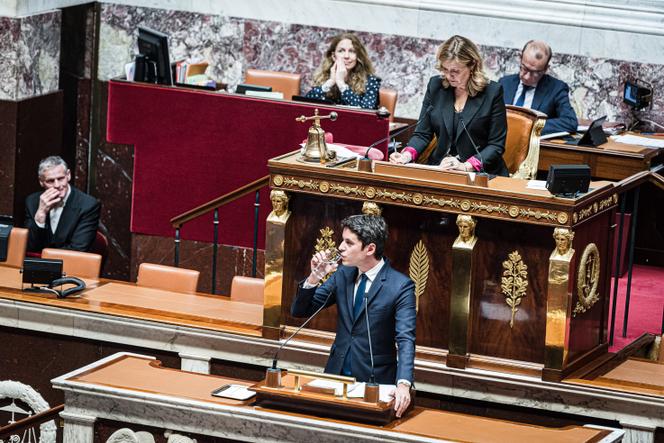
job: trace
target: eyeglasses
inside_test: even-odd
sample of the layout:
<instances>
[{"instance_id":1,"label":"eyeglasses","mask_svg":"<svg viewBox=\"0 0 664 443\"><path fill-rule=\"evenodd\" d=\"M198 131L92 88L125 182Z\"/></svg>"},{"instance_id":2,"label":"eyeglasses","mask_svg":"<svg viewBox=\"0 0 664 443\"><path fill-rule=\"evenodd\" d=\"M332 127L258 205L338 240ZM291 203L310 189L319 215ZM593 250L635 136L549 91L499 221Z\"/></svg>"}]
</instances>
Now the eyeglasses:
<instances>
[{"instance_id":1,"label":"eyeglasses","mask_svg":"<svg viewBox=\"0 0 664 443\"><path fill-rule=\"evenodd\" d=\"M534 76L540 76L544 74L548 68L544 67L546 68L539 70L534 70L527 68L523 63L520 65L520 69L522 73L527 74Z\"/></svg>"}]
</instances>

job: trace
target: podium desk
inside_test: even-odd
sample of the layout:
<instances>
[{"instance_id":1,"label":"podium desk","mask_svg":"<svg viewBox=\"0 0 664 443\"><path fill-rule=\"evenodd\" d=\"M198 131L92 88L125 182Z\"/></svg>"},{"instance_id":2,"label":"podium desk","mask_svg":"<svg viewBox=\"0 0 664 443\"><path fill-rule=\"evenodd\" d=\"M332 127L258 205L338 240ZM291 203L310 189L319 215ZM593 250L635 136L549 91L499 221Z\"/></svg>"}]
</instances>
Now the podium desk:
<instances>
[{"instance_id":1,"label":"podium desk","mask_svg":"<svg viewBox=\"0 0 664 443\"><path fill-rule=\"evenodd\" d=\"M563 139L550 139L540 141L540 154L538 170L544 172L548 172L550 165L565 164L585 164L590 166L592 178L618 181L642 171L646 171L661 163L663 155L659 149L636 145L619 143L610 139L599 147L567 145Z\"/></svg>"},{"instance_id":2,"label":"podium desk","mask_svg":"<svg viewBox=\"0 0 664 443\"><path fill-rule=\"evenodd\" d=\"M210 395L212 390L229 383L252 385L246 381L193 373L159 367L159 362L150 357L134 354L120 353L54 379L53 386L65 392L65 408L61 415L65 419L64 440L82 443L93 442L95 434L105 437L118 428L131 428L135 426L150 426L153 433L160 434L166 429L179 433L192 433L200 442L206 436L220 437L234 441L327 442L344 440L360 442L433 442L452 441L485 442L536 441L557 442L612 442L621 440L623 431L615 429L573 426L556 429L416 407L407 417L384 426L363 425L347 421L332 420L304 414L266 409L253 406L251 400L242 401L218 398Z\"/></svg>"},{"instance_id":3,"label":"podium desk","mask_svg":"<svg viewBox=\"0 0 664 443\"><path fill-rule=\"evenodd\" d=\"M417 308L417 355L456 368L483 368L538 376L550 381L558 381L585 363L607 352L608 308L613 216L618 198L612 182L593 182L591 192L577 198L557 198L542 190L529 189L527 181L496 176L484 187L455 183L438 171L405 167L395 172L379 162L375 165L388 172L360 172L351 167L330 168L314 163L302 163L295 152L269 160L271 187L291 195L289 219L281 225L269 225L266 252L266 287L281 288L269 294L281 307L281 315L287 326L296 327L302 320L289 317L289 309L299 280L308 274L309 261L317 246L329 247L340 242L339 222L346 216L360 213L365 202L378 205L391 230L384 252L394 268L410 276L416 284ZM311 330L335 331L336 310L327 309L311 322ZM476 226L467 246L459 245L458 216L470 216ZM553 235L559 227L574 251L560 257ZM282 245L283 258L273 251ZM270 235L284 240L271 244Z\"/></svg>"}]
</instances>

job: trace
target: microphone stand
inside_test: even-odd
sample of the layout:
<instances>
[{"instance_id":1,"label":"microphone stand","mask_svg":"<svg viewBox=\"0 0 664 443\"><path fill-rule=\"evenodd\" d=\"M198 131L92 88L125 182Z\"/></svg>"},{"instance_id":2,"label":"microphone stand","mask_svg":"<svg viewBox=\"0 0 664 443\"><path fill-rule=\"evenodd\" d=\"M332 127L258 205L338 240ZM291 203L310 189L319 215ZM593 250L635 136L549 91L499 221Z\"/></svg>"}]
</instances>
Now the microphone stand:
<instances>
[{"instance_id":1,"label":"microphone stand","mask_svg":"<svg viewBox=\"0 0 664 443\"><path fill-rule=\"evenodd\" d=\"M281 378L282 370L277 367L278 356L280 352L291 339L300 332L300 330L310 322L321 310L325 308L332 293L330 292L321 306L301 325L283 342L275 353L271 367L267 368L266 373L266 386L276 388L281 386Z\"/></svg>"},{"instance_id":2,"label":"microphone stand","mask_svg":"<svg viewBox=\"0 0 664 443\"><path fill-rule=\"evenodd\" d=\"M462 115L460 114L459 113L459 118L463 128L471 143L475 151L475 152L479 158L481 163L480 174L485 174L484 167L484 163L483 158L478 148L468 130Z\"/></svg>"},{"instance_id":3,"label":"microphone stand","mask_svg":"<svg viewBox=\"0 0 664 443\"><path fill-rule=\"evenodd\" d=\"M368 155L371 149L379 144L399 135L404 132L416 126L420 122L418 121L398 130L393 134L388 134L388 136L381 139L371 144L367 149L364 156L358 160L358 170L366 172L372 172L372 165L371 160Z\"/></svg>"},{"instance_id":4,"label":"microphone stand","mask_svg":"<svg viewBox=\"0 0 664 443\"><path fill-rule=\"evenodd\" d=\"M369 382L365 384L364 401L372 403L378 403L379 397L379 385L375 382L374 365L374 359L372 347L371 330L368 312L368 297L366 292L364 296L365 314L365 320L367 324L367 332L369 344L370 357L371 367L371 371L370 375Z\"/></svg>"}]
</instances>

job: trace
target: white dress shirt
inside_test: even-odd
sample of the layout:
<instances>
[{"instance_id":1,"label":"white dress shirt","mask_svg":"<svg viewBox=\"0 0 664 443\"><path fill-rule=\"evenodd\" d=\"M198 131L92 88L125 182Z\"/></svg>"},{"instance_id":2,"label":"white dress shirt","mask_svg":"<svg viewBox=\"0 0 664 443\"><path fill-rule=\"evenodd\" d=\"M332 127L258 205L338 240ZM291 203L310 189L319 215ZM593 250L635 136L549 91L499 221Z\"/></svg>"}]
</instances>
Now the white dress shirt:
<instances>
[{"instance_id":1,"label":"white dress shirt","mask_svg":"<svg viewBox=\"0 0 664 443\"><path fill-rule=\"evenodd\" d=\"M533 100L537 86L535 86L525 93L523 108L531 109ZM519 82L519 84L513 100L512 104L516 104L517 101L521 94L523 90L523 83Z\"/></svg>"}]
</instances>

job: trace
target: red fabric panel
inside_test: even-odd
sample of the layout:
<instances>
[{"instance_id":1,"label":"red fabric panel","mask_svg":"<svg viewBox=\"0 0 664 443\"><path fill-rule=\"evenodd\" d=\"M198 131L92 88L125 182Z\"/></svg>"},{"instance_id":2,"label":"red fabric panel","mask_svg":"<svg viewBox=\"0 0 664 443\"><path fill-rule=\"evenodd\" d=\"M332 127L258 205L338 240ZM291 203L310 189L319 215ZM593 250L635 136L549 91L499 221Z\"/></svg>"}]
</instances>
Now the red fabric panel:
<instances>
[{"instance_id":1,"label":"red fabric panel","mask_svg":"<svg viewBox=\"0 0 664 443\"><path fill-rule=\"evenodd\" d=\"M107 136L109 142L134 145L134 171L130 231L149 235L174 236L174 231L169 222L171 218L268 174L267 159L298 149L300 141L305 138L310 124L296 123L295 118L301 114L312 115L315 105L253 98L224 93L217 93L120 81L109 81ZM388 135L388 120L378 119L373 112L334 108L340 117L334 122L322 120L322 128L333 133L335 141L365 146ZM250 247L253 241L254 195L249 195L220 209L220 243ZM182 239L212 241L212 213L186 224L182 230ZM262 190L261 195L259 247L264 248L265 220L271 208L267 190ZM329 111L326 107L318 106L324 116ZM385 153L385 143L378 147Z\"/></svg>"}]
</instances>

